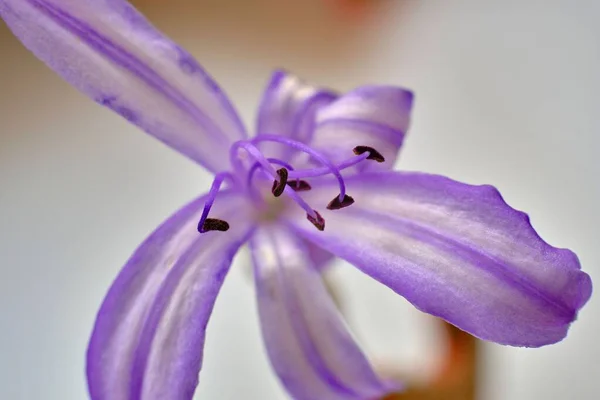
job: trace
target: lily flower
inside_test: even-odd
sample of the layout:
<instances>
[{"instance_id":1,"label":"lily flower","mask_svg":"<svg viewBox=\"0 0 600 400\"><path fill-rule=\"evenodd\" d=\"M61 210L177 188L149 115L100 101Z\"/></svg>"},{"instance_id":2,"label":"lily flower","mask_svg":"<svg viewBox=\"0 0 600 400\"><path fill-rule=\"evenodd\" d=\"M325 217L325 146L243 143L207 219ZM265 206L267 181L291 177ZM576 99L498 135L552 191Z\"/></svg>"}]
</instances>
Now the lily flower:
<instances>
[{"instance_id":1,"label":"lily flower","mask_svg":"<svg viewBox=\"0 0 600 400\"><path fill-rule=\"evenodd\" d=\"M533 229L527 215L508 206L494 186L471 186L439 175L391 171L409 125L413 96L405 89L388 86L362 86L343 95L313 86L284 71L275 72L260 104L255 136L250 137L228 98L190 54L164 36L125 0L0 0L0 16L24 45L62 77L98 103L108 107L159 140L215 174L211 189L173 214L141 244L116 278L100 308L87 353L87 377L92 400L142 400L191 399L198 383L207 326L216 299L236 252L248 242L251 250L260 318L266 349L276 373L292 397L300 400L375 399L396 388L378 377L343 322L322 281L319 270L323 261L337 255L410 301L418 309L441 318L481 339L514 346L538 347L561 341L592 292L591 281L573 252L548 245Z\"/></svg>"}]
</instances>

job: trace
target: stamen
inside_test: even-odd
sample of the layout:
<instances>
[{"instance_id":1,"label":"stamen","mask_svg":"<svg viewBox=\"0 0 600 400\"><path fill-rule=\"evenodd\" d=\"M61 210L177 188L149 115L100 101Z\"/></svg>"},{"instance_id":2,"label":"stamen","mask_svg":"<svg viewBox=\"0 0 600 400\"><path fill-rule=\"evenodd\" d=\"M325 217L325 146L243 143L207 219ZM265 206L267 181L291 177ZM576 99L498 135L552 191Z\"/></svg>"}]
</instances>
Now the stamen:
<instances>
[{"instance_id":1,"label":"stamen","mask_svg":"<svg viewBox=\"0 0 600 400\"><path fill-rule=\"evenodd\" d=\"M288 186L286 186L285 193L301 207L308 213L306 214L310 216L313 218L317 219L318 217L318 213L307 204L293 189Z\"/></svg>"},{"instance_id":2,"label":"stamen","mask_svg":"<svg viewBox=\"0 0 600 400\"><path fill-rule=\"evenodd\" d=\"M338 197L337 196L328 204L327 209L332 210L338 210L347 207L351 205L355 202L353 198L351 196L347 195L346 195L342 201L340 202Z\"/></svg>"},{"instance_id":3,"label":"stamen","mask_svg":"<svg viewBox=\"0 0 600 400\"><path fill-rule=\"evenodd\" d=\"M245 149L249 155L253 158L260 167L276 181L281 181L281 178L278 172L272 166L256 146L255 146L249 141L243 140L233 143L230 149L230 155L232 163L236 169L242 169L243 167L238 158L238 149L241 148ZM248 187L250 187L250 182L254 173L258 167L253 165L248 174ZM282 186L284 191L286 187L285 182ZM273 186L273 190L277 189ZM291 189L290 193L294 193ZM281 160L277 160L278 163ZM287 175L286 177L286 183L287 181Z\"/></svg>"},{"instance_id":4,"label":"stamen","mask_svg":"<svg viewBox=\"0 0 600 400\"><path fill-rule=\"evenodd\" d=\"M283 185L283 191L295 201L299 206L303 208L306 213L313 216L315 218L317 217L314 210L301 197L297 195L292 188L287 185ZM263 167L264 163L257 161L248 172L248 185L249 187L252 176L257 169ZM273 175L269 174L274 179L279 176L275 171ZM260 156L266 161L268 160L261 156ZM274 169L271 166L270 169ZM274 159L268 159L271 160L276 160ZM288 165L290 168L292 167ZM289 171L288 174L289 177Z\"/></svg>"},{"instance_id":5,"label":"stamen","mask_svg":"<svg viewBox=\"0 0 600 400\"><path fill-rule=\"evenodd\" d=\"M274 158L266 158L267 161L273 164L277 164L282 166L288 170L288 171L293 171L294 169L291 165L281 160ZM247 180L247 186L250 186L251 184L252 179L256 171L261 165L260 163L256 162L255 162L250 169L248 173ZM288 177L289 177L289 173L288 173Z\"/></svg>"},{"instance_id":6,"label":"stamen","mask_svg":"<svg viewBox=\"0 0 600 400\"><path fill-rule=\"evenodd\" d=\"M280 168L277 172L279 179L274 181L273 184L272 188L272 192L275 197L278 197L282 195L286 187L287 182L288 178L288 170L285 168Z\"/></svg>"},{"instance_id":7,"label":"stamen","mask_svg":"<svg viewBox=\"0 0 600 400\"><path fill-rule=\"evenodd\" d=\"M325 221L323 218L317 211L313 210L314 214L316 214L316 216L312 216L309 214L307 214L307 218L319 231L323 231L325 227Z\"/></svg>"},{"instance_id":8,"label":"stamen","mask_svg":"<svg viewBox=\"0 0 600 400\"><path fill-rule=\"evenodd\" d=\"M322 167L318 168L302 169L295 170L289 174L288 179L296 179L310 177L316 177L326 175L331 173L330 169L326 167ZM353 166L367 159L369 155L368 152L360 155L356 155L344 161L337 165L337 169L340 171Z\"/></svg>"},{"instance_id":9,"label":"stamen","mask_svg":"<svg viewBox=\"0 0 600 400\"><path fill-rule=\"evenodd\" d=\"M329 170L337 179L339 184L340 190L339 198L341 203L345 196L345 184L341 173L333 163L323 155L310 147L300 142L280 136L274 135L261 134L252 139L253 143L265 141L281 143L308 154L317 160L322 164L329 169Z\"/></svg>"},{"instance_id":10,"label":"stamen","mask_svg":"<svg viewBox=\"0 0 600 400\"><path fill-rule=\"evenodd\" d=\"M226 221L219 219L208 218L204 221L201 232L203 233L209 231L226 231L228 230L230 226L229 225Z\"/></svg>"},{"instance_id":11,"label":"stamen","mask_svg":"<svg viewBox=\"0 0 600 400\"><path fill-rule=\"evenodd\" d=\"M213 204L221 186L225 179L229 179L233 182L235 182L235 178L230 172L221 172L216 175L206 200L202 214L199 222L197 228L200 233L212 230L226 231L229 228L229 224L225 221L217 219L211 219L207 218L210 210ZM225 229L219 229L218 227L223 228Z\"/></svg>"},{"instance_id":12,"label":"stamen","mask_svg":"<svg viewBox=\"0 0 600 400\"><path fill-rule=\"evenodd\" d=\"M385 158L378 151L371 147L367 146L356 146L353 150L353 151L356 155L360 155L368 151L369 155L366 159L374 160L380 163L384 162Z\"/></svg>"},{"instance_id":13,"label":"stamen","mask_svg":"<svg viewBox=\"0 0 600 400\"><path fill-rule=\"evenodd\" d=\"M335 167L340 171L358 164L367 159L381 162L385 161L384 157L376 150L374 148L366 146L358 146L353 149L355 156L343 161ZM326 175L331 172L329 168L325 167L319 167L321 168L301 169L295 170L289 174L288 179L297 179L311 177L316 177Z\"/></svg>"},{"instance_id":14,"label":"stamen","mask_svg":"<svg viewBox=\"0 0 600 400\"><path fill-rule=\"evenodd\" d=\"M301 180L298 180L294 181L288 182L288 186L290 186L295 192L307 191L311 190L311 186L307 181Z\"/></svg>"},{"instance_id":15,"label":"stamen","mask_svg":"<svg viewBox=\"0 0 600 400\"><path fill-rule=\"evenodd\" d=\"M231 162L236 170L241 171L245 168L238 156L238 150L241 148L245 149L250 156L257 162L251 168L248 174L248 187L250 187L250 182L253 174L259 168L273 179L277 180L282 178L276 170L271 166L270 162L282 164L286 170L294 169L280 160L274 159L266 159L262 154L258 148L248 141L242 140L232 144L230 151ZM291 186L283 184L283 191L295 202L306 211L307 217L320 230L324 230L324 219L297 194ZM341 184L344 196L340 196L340 201L343 201L345 196L345 188L343 185L343 180L338 170L337 175L341 180ZM335 167L323 156L319 155L325 162L335 170ZM287 179L289 179L289 173ZM301 185L299 182L297 185Z\"/></svg>"}]
</instances>

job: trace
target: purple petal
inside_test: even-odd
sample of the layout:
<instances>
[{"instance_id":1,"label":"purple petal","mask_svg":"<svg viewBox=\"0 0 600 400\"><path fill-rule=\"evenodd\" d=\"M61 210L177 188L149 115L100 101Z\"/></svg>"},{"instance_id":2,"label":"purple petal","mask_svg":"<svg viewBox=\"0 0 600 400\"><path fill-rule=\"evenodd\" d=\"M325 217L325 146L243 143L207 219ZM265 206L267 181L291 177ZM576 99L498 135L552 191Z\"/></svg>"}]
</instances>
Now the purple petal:
<instances>
[{"instance_id":1,"label":"purple petal","mask_svg":"<svg viewBox=\"0 0 600 400\"><path fill-rule=\"evenodd\" d=\"M334 92L316 87L304 82L300 78L281 70L274 72L264 94L258 111L257 128L257 134L275 134L285 136L303 142L310 140L314 125L315 114L319 108L332 102L337 96ZM268 143L261 143L260 147L269 157L276 157L287 158L292 151L288 148L278 144Z\"/></svg>"},{"instance_id":2,"label":"purple petal","mask_svg":"<svg viewBox=\"0 0 600 400\"><path fill-rule=\"evenodd\" d=\"M348 331L325 287L318 272L312 264L301 241L285 228L268 227L260 229L250 241L253 256L260 318L265 344L273 366L282 382L293 398L301 400L324 399L365 399L378 398L393 389L381 383Z\"/></svg>"},{"instance_id":3,"label":"purple petal","mask_svg":"<svg viewBox=\"0 0 600 400\"><path fill-rule=\"evenodd\" d=\"M352 156L354 146L367 146L372 147L381 153L385 159L385 163L377 163L371 162L359 164L359 170L388 169L392 167L397 157L410 123L410 116L413 100L413 93L402 88L387 86L362 86L342 96L326 107L319 109L316 119L316 123L311 146L323 152L334 162L340 162Z\"/></svg>"},{"instance_id":4,"label":"purple petal","mask_svg":"<svg viewBox=\"0 0 600 400\"><path fill-rule=\"evenodd\" d=\"M0 0L0 15L25 46L66 80L97 102L111 109L163 142L212 171L227 169L229 165L226 155L229 143L247 136L236 112L223 92L194 59L185 51L152 27L133 7L123 0Z\"/></svg>"},{"instance_id":5,"label":"purple petal","mask_svg":"<svg viewBox=\"0 0 600 400\"><path fill-rule=\"evenodd\" d=\"M320 210L326 222L325 232L319 232L296 216L293 221L296 230L304 237L354 264L363 271L405 297L419 309L439 317L480 338L508 345L535 347L553 343L564 338L578 311L589 299L592 289L590 277L582 271L576 255L569 250L552 247L542 240L531 226L527 215L508 206L496 189L490 186L472 186L434 175L390 172L355 175L347 179L348 189L356 201L351 207L336 211ZM336 189L335 182L316 183L305 199L312 204L327 204Z\"/></svg>"},{"instance_id":6,"label":"purple petal","mask_svg":"<svg viewBox=\"0 0 600 400\"><path fill-rule=\"evenodd\" d=\"M330 252L324 249L320 246L316 245L309 241L303 240L303 247L305 247L307 251L307 254L310 259L312 263L318 271L322 271L326 269L336 257Z\"/></svg>"},{"instance_id":7,"label":"purple petal","mask_svg":"<svg viewBox=\"0 0 600 400\"><path fill-rule=\"evenodd\" d=\"M89 346L87 357L87 374L91 398L95 400L168 399L191 399L196 386L201 365L205 330L215 299L233 256L250 229L245 213L246 209L243 199L231 192L221 192L210 214L231 221L231 229L226 232L211 232L200 235L196 229L204 203L204 197L194 200L171 217L150 236L137 250L125 266L111 287L99 312Z\"/></svg>"}]
</instances>

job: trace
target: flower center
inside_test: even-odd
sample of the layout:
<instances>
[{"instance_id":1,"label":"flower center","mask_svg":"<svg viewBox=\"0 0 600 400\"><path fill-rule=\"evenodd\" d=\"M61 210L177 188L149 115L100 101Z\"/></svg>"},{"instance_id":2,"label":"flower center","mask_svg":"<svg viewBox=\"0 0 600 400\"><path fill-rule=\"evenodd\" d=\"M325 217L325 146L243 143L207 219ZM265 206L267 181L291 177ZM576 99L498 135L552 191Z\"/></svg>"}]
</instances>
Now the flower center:
<instances>
[{"instance_id":1,"label":"flower center","mask_svg":"<svg viewBox=\"0 0 600 400\"><path fill-rule=\"evenodd\" d=\"M341 171L366 160L372 160L383 163L384 158L378 151L368 146L358 146L353 149L354 155L336 165L324 155L318 151L303 143L282 136L266 135L259 135L252 139L235 142L230 149L230 158L234 173L227 171L218 173L215 177L208 195L198 226L198 231L202 233L215 230L220 231L228 231L229 223L221 219L207 218L222 184L226 181L236 189L246 191L252 200L260 207L267 210L263 215L272 220L277 218L281 211L279 206L273 206L273 201L265 201L257 189L255 182L258 173L264 179L272 180L271 194L275 197L279 197L285 194L306 212L307 218L317 229L324 230L326 220L297 193L310 190L312 185L304 179L332 175L338 181L339 193L329 203L326 208L330 210L338 210L354 204L354 199L346 193L346 187ZM309 156L321 166L304 169L296 169L286 161L275 158L266 158L255 145L262 142L274 142L290 147ZM276 170L274 166L281 167ZM245 179L239 178L245 175Z\"/></svg>"}]
</instances>

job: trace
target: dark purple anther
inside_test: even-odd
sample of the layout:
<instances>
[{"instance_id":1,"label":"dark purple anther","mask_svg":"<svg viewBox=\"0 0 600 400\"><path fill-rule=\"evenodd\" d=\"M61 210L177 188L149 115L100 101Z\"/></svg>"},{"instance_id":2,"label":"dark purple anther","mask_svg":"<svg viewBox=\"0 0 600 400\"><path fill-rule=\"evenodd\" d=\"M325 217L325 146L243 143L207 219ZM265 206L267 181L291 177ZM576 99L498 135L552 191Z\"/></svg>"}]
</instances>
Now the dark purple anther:
<instances>
[{"instance_id":1,"label":"dark purple anther","mask_svg":"<svg viewBox=\"0 0 600 400\"><path fill-rule=\"evenodd\" d=\"M288 175L288 170L285 168L281 168L276 171L278 176L279 176L279 180L274 181L273 184L272 188L272 192L275 197L278 197L282 195L285 189L287 183Z\"/></svg>"},{"instance_id":2,"label":"dark purple anther","mask_svg":"<svg viewBox=\"0 0 600 400\"><path fill-rule=\"evenodd\" d=\"M307 218L319 231L323 231L325 227L325 221L321 215L316 211L313 210L316 215L316 219L309 214L307 214Z\"/></svg>"},{"instance_id":3,"label":"dark purple anther","mask_svg":"<svg viewBox=\"0 0 600 400\"><path fill-rule=\"evenodd\" d=\"M198 231L202 233L209 231L223 231L223 232L228 230L230 226L229 225L226 221L219 219L207 218L204 222L201 230Z\"/></svg>"},{"instance_id":4,"label":"dark purple anther","mask_svg":"<svg viewBox=\"0 0 600 400\"><path fill-rule=\"evenodd\" d=\"M327 209L332 210L338 210L347 207L351 205L355 202L353 198L346 194L341 202L338 195L327 205Z\"/></svg>"},{"instance_id":5,"label":"dark purple anther","mask_svg":"<svg viewBox=\"0 0 600 400\"><path fill-rule=\"evenodd\" d=\"M298 192L311 190L311 186L310 185L307 181L301 180L297 180L286 183L295 191Z\"/></svg>"},{"instance_id":6,"label":"dark purple anther","mask_svg":"<svg viewBox=\"0 0 600 400\"><path fill-rule=\"evenodd\" d=\"M372 160L374 160L380 163L384 162L385 158L378 151L371 147L367 146L356 146L353 150L354 154L359 155L360 155L366 152L369 152L369 157L368 155L367 159Z\"/></svg>"}]
</instances>

